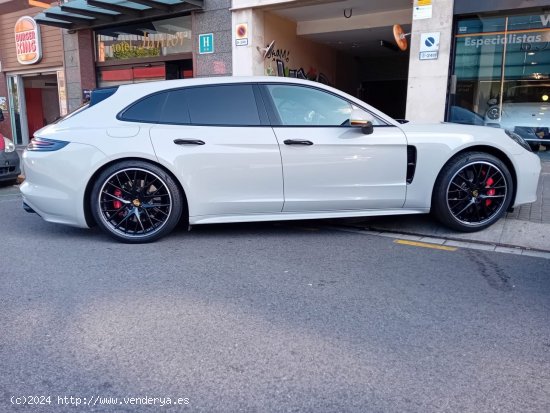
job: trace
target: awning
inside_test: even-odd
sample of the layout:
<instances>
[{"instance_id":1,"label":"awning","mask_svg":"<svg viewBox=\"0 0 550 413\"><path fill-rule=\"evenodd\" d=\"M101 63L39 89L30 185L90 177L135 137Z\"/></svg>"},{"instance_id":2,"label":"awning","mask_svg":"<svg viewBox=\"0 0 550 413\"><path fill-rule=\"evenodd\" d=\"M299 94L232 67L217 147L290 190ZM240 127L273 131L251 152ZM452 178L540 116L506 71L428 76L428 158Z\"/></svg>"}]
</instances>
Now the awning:
<instances>
[{"instance_id":1,"label":"awning","mask_svg":"<svg viewBox=\"0 0 550 413\"><path fill-rule=\"evenodd\" d=\"M40 24L75 30L94 28L109 25L119 24L142 19L157 17L166 17L174 14L203 9L203 0L71 0L45 10L34 17L35 21Z\"/></svg>"}]
</instances>

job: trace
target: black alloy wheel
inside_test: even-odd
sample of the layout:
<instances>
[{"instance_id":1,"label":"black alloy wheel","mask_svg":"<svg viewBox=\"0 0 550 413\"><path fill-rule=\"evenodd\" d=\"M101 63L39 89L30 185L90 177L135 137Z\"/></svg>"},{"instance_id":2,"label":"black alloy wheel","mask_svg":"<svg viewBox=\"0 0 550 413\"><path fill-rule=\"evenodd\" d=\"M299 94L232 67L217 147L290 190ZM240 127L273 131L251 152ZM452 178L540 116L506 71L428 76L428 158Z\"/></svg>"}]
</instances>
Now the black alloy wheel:
<instances>
[{"instance_id":1,"label":"black alloy wheel","mask_svg":"<svg viewBox=\"0 0 550 413\"><path fill-rule=\"evenodd\" d=\"M510 204L513 191L513 183L511 175L506 165L496 157L485 153L472 152L463 154L451 159L441 172L436 182L432 203L435 216L444 224L454 229L466 232L476 231L488 227L504 215Z\"/></svg>"},{"instance_id":2,"label":"black alloy wheel","mask_svg":"<svg viewBox=\"0 0 550 413\"><path fill-rule=\"evenodd\" d=\"M183 198L178 187L172 178L160 168L154 165L138 161L127 161L113 166L104 171L95 182L91 199L92 212L97 223L102 229L117 240L130 243L140 243L153 241L169 233L177 225L183 210Z\"/></svg>"}]
</instances>

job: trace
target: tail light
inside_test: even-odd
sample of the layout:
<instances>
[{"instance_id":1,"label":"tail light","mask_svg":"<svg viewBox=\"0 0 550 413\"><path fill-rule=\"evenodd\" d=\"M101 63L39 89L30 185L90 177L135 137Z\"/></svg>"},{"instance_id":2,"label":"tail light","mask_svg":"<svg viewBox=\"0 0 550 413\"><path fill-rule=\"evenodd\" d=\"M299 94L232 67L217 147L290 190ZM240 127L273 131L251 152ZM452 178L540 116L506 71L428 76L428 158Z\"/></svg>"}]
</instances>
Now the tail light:
<instances>
[{"instance_id":1,"label":"tail light","mask_svg":"<svg viewBox=\"0 0 550 413\"><path fill-rule=\"evenodd\" d=\"M35 137L30 142L27 147L27 151L40 151L44 152L49 151L56 151L64 147L69 144L69 142L50 139Z\"/></svg>"}]
</instances>

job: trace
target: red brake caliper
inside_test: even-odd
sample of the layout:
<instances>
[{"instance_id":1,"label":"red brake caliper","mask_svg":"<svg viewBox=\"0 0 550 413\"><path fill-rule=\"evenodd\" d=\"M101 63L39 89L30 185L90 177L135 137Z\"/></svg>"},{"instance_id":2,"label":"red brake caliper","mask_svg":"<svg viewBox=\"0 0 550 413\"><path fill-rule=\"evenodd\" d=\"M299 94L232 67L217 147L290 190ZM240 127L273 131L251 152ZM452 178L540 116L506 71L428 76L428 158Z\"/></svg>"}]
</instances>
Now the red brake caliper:
<instances>
[{"instance_id":1,"label":"red brake caliper","mask_svg":"<svg viewBox=\"0 0 550 413\"><path fill-rule=\"evenodd\" d=\"M114 200L113 203L113 207L117 210L121 208L122 206L122 202L118 200ZM113 195L117 197L121 197L122 193L120 189L115 189Z\"/></svg>"},{"instance_id":2,"label":"red brake caliper","mask_svg":"<svg viewBox=\"0 0 550 413\"><path fill-rule=\"evenodd\" d=\"M487 190L487 194L488 196L492 196L495 195L496 191L494 188L491 188L490 187L494 184L494 179L493 181L492 177L489 177L486 182L486 188L490 188ZM485 200L486 206L490 206L492 202L492 200L491 199L487 199Z\"/></svg>"}]
</instances>

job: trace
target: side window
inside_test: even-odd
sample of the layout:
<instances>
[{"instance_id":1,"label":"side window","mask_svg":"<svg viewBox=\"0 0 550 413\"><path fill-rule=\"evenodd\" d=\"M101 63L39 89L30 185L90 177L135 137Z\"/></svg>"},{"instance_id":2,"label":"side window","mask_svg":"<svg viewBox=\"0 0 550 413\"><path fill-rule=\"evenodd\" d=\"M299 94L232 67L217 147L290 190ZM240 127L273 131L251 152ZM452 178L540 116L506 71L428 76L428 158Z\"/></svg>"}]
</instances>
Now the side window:
<instances>
[{"instance_id":1,"label":"side window","mask_svg":"<svg viewBox=\"0 0 550 413\"><path fill-rule=\"evenodd\" d=\"M326 92L307 87L288 85L280 85L272 84L267 87L283 125L290 126L340 126L344 125L348 122L352 109L351 104L345 100Z\"/></svg>"},{"instance_id":2,"label":"side window","mask_svg":"<svg viewBox=\"0 0 550 413\"><path fill-rule=\"evenodd\" d=\"M187 90L183 89L171 90L168 94L164 107L160 116L160 123L173 124L189 124L190 122L188 105L186 97Z\"/></svg>"},{"instance_id":3,"label":"side window","mask_svg":"<svg viewBox=\"0 0 550 413\"><path fill-rule=\"evenodd\" d=\"M190 122L193 124L208 125L256 126L261 124L252 85L242 84L226 85L195 87L186 90L186 97L188 102Z\"/></svg>"},{"instance_id":4,"label":"side window","mask_svg":"<svg viewBox=\"0 0 550 413\"><path fill-rule=\"evenodd\" d=\"M162 112L167 95L167 93L165 92L151 95L135 103L123 112L120 117L121 120L149 123L158 123Z\"/></svg>"},{"instance_id":5,"label":"side window","mask_svg":"<svg viewBox=\"0 0 550 413\"><path fill-rule=\"evenodd\" d=\"M282 123L285 126L348 126L351 113L353 109L363 110L344 99L327 92L312 88L296 85L280 85L273 84L266 85ZM381 125L385 124L369 113L365 111L367 117L372 118L374 125Z\"/></svg>"}]
</instances>

